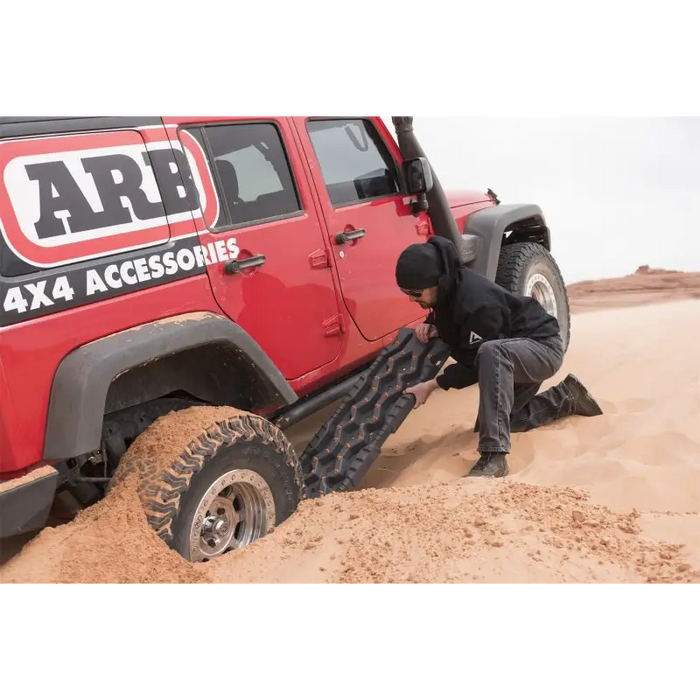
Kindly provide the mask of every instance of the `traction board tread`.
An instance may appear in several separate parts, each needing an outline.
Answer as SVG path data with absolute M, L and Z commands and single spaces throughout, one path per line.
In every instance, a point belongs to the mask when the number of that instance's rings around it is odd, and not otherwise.
M 405 328 L 400 330 L 394 341 L 383 350 L 368 369 L 361 375 L 333 415 L 321 428 L 307 446 L 300 458 L 307 499 L 339 491 L 347 491 L 355 489 L 378 457 L 384 443 L 400 427 L 414 406 L 414 398 L 403 394 L 406 388 L 434 378 L 449 355 L 449 348 L 441 340 L 433 340 L 426 344 L 418 341 L 413 330 Z

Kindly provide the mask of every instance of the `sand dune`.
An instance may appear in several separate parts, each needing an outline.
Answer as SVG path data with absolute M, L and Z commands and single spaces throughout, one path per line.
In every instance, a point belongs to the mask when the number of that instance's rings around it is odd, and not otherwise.
M 434 394 L 428 405 L 414 412 L 390 441 L 357 492 L 303 503 L 296 514 L 266 538 L 210 564 L 192 566 L 171 553 L 148 528 L 132 495 L 120 490 L 63 527 L 46 530 L 0 570 L 0 581 L 48 581 L 383 582 L 387 581 L 514 582 L 587 582 L 700 581 L 700 337 L 700 300 L 689 299 L 656 305 L 578 313 L 572 318 L 572 342 L 562 370 L 551 384 L 572 371 L 589 387 L 606 413 L 596 418 L 573 417 L 537 431 L 514 435 L 510 477 L 502 481 L 461 479 L 476 459 L 477 436 L 471 432 L 478 398 L 477 388 Z M 302 446 L 325 417 L 320 414 L 289 432 L 296 445 Z M 125 541 L 134 556 L 121 553 Z M 606 293 L 589 289 L 584 296 Z

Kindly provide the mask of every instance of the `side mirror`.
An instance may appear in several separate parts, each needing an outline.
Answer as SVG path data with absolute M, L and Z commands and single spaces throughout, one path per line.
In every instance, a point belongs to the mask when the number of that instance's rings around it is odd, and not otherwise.
M 433 181 L 432 172 L 428 160 L 422 157 L 418 157 L 405 160 L 402 166 L 403 174 L 407 189 L 408 194 L 415 195 L 424 194 L 430 191 L 433 186 Z

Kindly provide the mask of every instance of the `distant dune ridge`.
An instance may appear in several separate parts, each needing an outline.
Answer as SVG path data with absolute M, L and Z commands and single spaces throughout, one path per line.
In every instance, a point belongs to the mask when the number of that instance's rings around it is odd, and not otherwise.
M 585 281 L 572 284 L 567 287 L 570 300 L 572 313 L 588 311 L 605 308 L 619 308 L 643 304 L 686 299 L 700 299 L 700 272 L 683 272 L 649 268 L 648 264 L 639 267 L 635 273 L 619 278 Z

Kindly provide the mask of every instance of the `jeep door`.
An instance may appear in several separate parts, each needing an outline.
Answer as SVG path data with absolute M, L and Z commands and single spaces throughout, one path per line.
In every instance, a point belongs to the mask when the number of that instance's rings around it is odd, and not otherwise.
M 324 234 L 299 157 L 288 118 L 257 118 L 215 117 L 204 119 L 177 118 L 178 135 L 194 172 L 205 228 L 199 235 L 207 263 L 207 271 L 216 300 L 225 313 L 252 335 L 289 381 L 331 362 L 340 354 L 341 328 L 338 318 L 338 303 Z
M 410 206 L 411 198 L 401 192 L 399 172 L 400 152 L 380 119 L 366 118 L 295 118 L 294 122 L 312 171 L 340 279 L 343 298 L 349 312 L 363 336 L 370 341 L 395 333 L 400 327 L 411 324 L 426 314 L 399 290 L 395 281 L 395 266 L 400 253 L 409 245 L 427 240 L 429 229 L 427 215 L 414 218 Z

